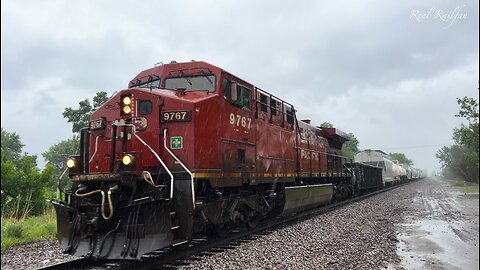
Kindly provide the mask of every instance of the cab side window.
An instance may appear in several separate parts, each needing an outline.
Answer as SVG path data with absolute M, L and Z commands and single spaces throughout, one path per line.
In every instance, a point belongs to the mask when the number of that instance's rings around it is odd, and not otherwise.
M 242 107 L 250 109 L 250 97 L 251 91 L 248 89 L 242 86 L 238 86 L 237 84 L 237 92 L 240 92 L 241 98 L 241 102 L 239 103 L 243 106 Z
M 250 89 L 247 88 L 234 82 L 229 81 L 231 80 L 224 79 L 223 81 L 224 97 L 228 100 L 235 106 L 241 108 L 245 108 L 250 109 L 251 103 L 251 93 Z
M 226 79 L 223 79 L 223 84 L 222 82 L 224 97 L 228 100 L 232 99 L 231 98 L 231 81 Z

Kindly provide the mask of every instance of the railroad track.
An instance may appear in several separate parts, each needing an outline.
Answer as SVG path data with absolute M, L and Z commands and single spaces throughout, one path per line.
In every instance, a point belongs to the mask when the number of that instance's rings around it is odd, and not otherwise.
M 154 269 L 171 268 L 179 264 L 184 264 L 184 261 L 188 261 L 191 256 L 203 253 L 216 252 L 225 249 L 233 248 L 249 237 L 257 235 L 285 226 L 305 220 L 332 210 L 399 187 L 414 182 L 410 181 L 396 186 L 386 188 L 343 201 L 284 217 L 278 217 L 258 224 L 258 226 L 252 229 L 240 228 L 235 229 L 229 234 L 222 238 L 208 238 L 207 236 L 200 238 L 193 238 L 188 245 L 181 248 L 166 248 L 155 251 L 145 255 L 139 261 L 121 260 L 101 260 L 95 261 L 82 258 L 46 267 L 40 268 L 37 270 L 54 270 L 61 269 L 84 270 L 93 270 L 110 269 L 114 270 L 133 269 Z

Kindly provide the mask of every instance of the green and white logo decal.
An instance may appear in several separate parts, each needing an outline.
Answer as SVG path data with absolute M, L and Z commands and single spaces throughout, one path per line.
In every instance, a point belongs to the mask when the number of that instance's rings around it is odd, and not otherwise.
M 182 149 L 183 147 L 183 137 L 180 136 L 170 137 L 170 148 L 173 149 Z

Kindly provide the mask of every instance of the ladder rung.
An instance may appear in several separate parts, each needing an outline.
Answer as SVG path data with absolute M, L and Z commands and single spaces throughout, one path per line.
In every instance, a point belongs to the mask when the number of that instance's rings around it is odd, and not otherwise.
M 133 202 L 138 202 L 139 201 L 151 199 L 152 198 L 148 196 L 146 197 L 138 198 L 133 200 Z
M 180 240 L 178 241 L 173 243 L 172 246 L 176 246 L 184 244 L 188 242 L 187 240 Z

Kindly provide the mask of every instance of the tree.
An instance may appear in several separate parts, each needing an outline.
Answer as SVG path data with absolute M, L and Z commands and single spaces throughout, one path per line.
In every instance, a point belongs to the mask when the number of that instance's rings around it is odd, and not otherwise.
M 343 155 L 349 157 L 350 159 L 354 159 L 354 157 L 359 151 L 359 147 L 358 149 L 359 142 L 355 135 L 352 133 L 348 133 L 347 135 L 349 140 L 343 144 L 342 149 Z
M 334 127 L 333 124 L 332 124 L 328 122 L 323 122 L 320 126 L 320 128 L 332 128 Z
M 403 153 L 390 153 L 388 154 L 392 160 L 398 160 L 400 164 L 402 164 L 413 165 L 413 161 L 407 158 L 405 154 Z
M 479 182 L 479 104 L 476 99 L 464 96 L 463 98 L 457 98 L 457 102 L 460 107 L 459 113 L 454 116 L 464 118 L 468 121 L 468 125 L 462 124 L 459 128 L 455 128 L 453 134 L 454 145 L 450 146 L 445 146 L 436 153 L 436 157 L 440 160 L 444 176 L 448 173 L 449 176 L 460 176 L 465 180 L 471 182 Z
M 72 130 L 74 133 L 79 131 L 83 128 L 88 126 L 90 119 L 91 114 L 107 101 L 108 101 L 107 93 L 103 91 L 97 92 L 93 99 L 93 104 L 90 103 L 89 99 L 86 99 L 79 102 L 79 109 L 73 109 L 70 107 L 65 108 L 63 114 L 64 118 L 68 119 L 67 121 L 73 124 Z
M 2 215 L 10 215 L 18 218 L 23 215 L 33 214 L 34 215 L 42 214 L 46 205 L 46 199 L 52 197 L 54 193 L 53 190 L 54 182 L 53 167 L 47 165 L 43 171 L 40 171 L 35 165 L 32 158 L 26 156 L 20 160 L 21 168 L 16 168 L 12 161 L 2 161 L 1 167 L 2 187 L 1 201 L 2 205 Z
M 34 155 L 29 155 L 25 153 L 21 156 L 23 145 L 20 140 L 20 136 L 15 133 L 10 133 L 2 129 L 2 145 L 1 168 L 1 199 L 2 215 L 9 214 L 16 217 L 28 214 L 38 214 L 42 213 L 46 204 L 46 199 L 50 197 L 54 189 L 55 183 L 53 175 L 53 167 L 48 165 L 42 172 L 36 167 L 38 158 Z
M 56 174 L 61 174 L 65 169 L 65 163 L 66 159 L 70 156 L 77 155 L 79 151 L 79 135 L 75 135 L 70 139 L 64 140 L 50 147 L 46 152 L 42 153 L 43 156 L 48 163 L 52 165 L 54 169 Z
M 68 122 L 72 123 L 72 131 L 75 133 L 79 132 L 81 129 L 89 125 L 90 118 L 92 113 L 105 103 L 108 99 L 106 92 L 101 91 L 96 93 L 92 100 L 93 100 L 93 104 L 87 99 L 80 101 L 78 109 L 73 109 L 70 107 L 65 108 L 63 115 L 67 120 Z M 46 152 L 42 153 L 43 157 L 47 160 L 48 165 L 52 166 L 55 175 L 59 176 L 65 171 L 65 162 L 68 157 L 73 155 L 77 155 L 79 151 L 79 135 L 75 134 L 71 139 L 64 140 L 50 147 Z M 62 180 L 67 180 L 68 176 L 64 174 Z M 62 181 L 62 183 L 67 185 L 68 187 L 68 181 Z
M 52 166 L 57 181 L 59 181 L 61 188 L 65 190 L 71 188 L 71 182 L 68 181 L 69 178 L 67 173 L 63 174 L 66 168 L 66 159 L 70 156 L 78 155 L 79 149 L 80 149 L 79 144 L 80 143 L 78 135 L 74 135 L 71 139 L 64 140 L 50 147 L 46 152 L 42 153 L 43 156 L 47 162 L 48 165 Z M 62 179 L 58 179 L 61 175 Z
M 469 150 L 467 146 L 463 145 L 455 144 L 451 146 L 445 146 L 436 153 L 436 157 L 441 161 L 441 166 L 446 170 L 443 172 L 448 172 L 450 176 L 458 176 L 464 179 L 469 182 L 478 182 L 479 175 L 478 166 L 478 155 L 476 152 Z
M 22 149 L 24 145 L 20 142 L 20 138 L 19 134 L 6 132 L 2 126 L 1 131 L 1 160 L 4 161 L 12 161 L 17 162 L 20 158 L 22 153 Z
M 454 133 L 453 138 L 457 144 L 465 145 L 478 154 L 479 152 L 479 103 L 475 99 L 467 97 L 460 98 L 462 99 L 457 98 L 457 103 L 461 106 L 459 113 L 454 116 L 466 118 L 469 123 L 468 126 L 463 124 L 458 128 L 454 129 Z

